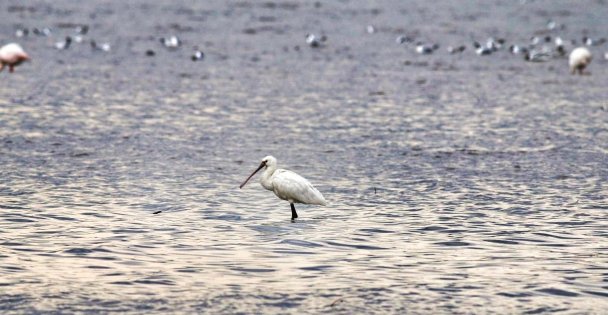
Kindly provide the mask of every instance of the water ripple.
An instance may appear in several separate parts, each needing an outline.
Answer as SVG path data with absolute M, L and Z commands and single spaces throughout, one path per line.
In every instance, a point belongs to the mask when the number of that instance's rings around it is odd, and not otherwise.
M 407 314 L 544 313 L 603 314 L 608 307 L 608 229 L 606 225 L 608 167 L 605 60 L 594 58 L 589 76 L 569 76 L 563 58 L 532 65 L 504 51 L 488 56 L 435 54 L 422 57 L 393 39 L 402 34 L 447 45 L 470 42 L 471 37 L 504 36 L 510 43 L 525 43 L 551 19 L 568 27 L 545 34 L 579 39 L 581 30 L 588 30 L 591 37 L 608 28 L 601 2 L 574 7 L 569 1 L 461 1 L 440 3 L 388 0 L 309 3 L 304 1 L 213 1 L 180 3 L 170 0 L 80 3 L 64 0 L 40 2 L 9 0 L 1 9 L 0 29 L 8 40 L 17 27 L 51 27 L 52 37 L 31 36 L 18 39 L 36 59 L 10 75 L 0 72 L 0 311 L 9 314 L 135 313 L 286 314 Z M 278 157 L 280 165 L 304 175 L 326 196 L 329 206 L 296 205 L 300 218 L 292 223 L 288 204 L 253 182 L 240 190 L 239 185 L 268 153 Z M 64 51 L 49 49 L 49 43 L 73 33 L 74 25 L 95 19 L 86 38 L 112 42 L 111 53 L 96 53 L 83 43 Z M 303 43 L 301 30 L 327 34 L 326 47 L 314 50 Z M 183 49 L 166 51 L 157 38 L 174 34 L 183 39 Z M 193 63 L 187 56 L 193 45 L 205 51 L 205 61 Z M 375 24 L 376 33 L 366 34 L 364 25 Z M 593 47 L 594 54 L 601 57 L 603 46 Z

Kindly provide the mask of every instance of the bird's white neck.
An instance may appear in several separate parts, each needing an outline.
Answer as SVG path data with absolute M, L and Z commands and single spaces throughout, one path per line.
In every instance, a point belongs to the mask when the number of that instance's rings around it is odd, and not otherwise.
M 264 171 L 261 176 L 260 182 L 263 187 L 268 190 L 273 190 L 273 186 L 271 178 L 273 174 L 277 168 L 276 165 L 268 165 Z

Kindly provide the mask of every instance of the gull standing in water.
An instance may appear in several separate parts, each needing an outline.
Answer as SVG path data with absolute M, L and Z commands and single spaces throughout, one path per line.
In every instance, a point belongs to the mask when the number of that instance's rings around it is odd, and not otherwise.
M 277 169 L 277 160 L 272 156 L 266 156 L 262 161 L 260 165 L 239 187 L 240 188 L 246 185 L 249 180 L 259 171 L 264 169 L 260 182 L 263 187 L 274 192 L 276 196 L 290 203 L 292 216 L 291 220 L 298 218 L 294 203 L 298 203 L 320 205 L 328 204 L 322 194 L 307 180 L 301 176 L 291 171 L 283 169 Z

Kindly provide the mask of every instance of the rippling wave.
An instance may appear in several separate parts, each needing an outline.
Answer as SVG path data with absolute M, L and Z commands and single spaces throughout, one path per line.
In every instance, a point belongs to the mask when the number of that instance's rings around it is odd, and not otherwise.
M 421 1 L 405 4 L 398 1 L 336 3 L 218 1 L 190 4 L 168 1 L 80 5 L 63 0 L 44 5 L 13 0 L 0 5 L 2 34 L 12 34 L 14 25 L 41 26 L 74 20 L 91 22 L 93 36 L 114 41 L 114 52 L 100 55 L 81 45 L 62 53 L 52 50 L 44 38 L 26 38 L 23 44 L 35 59 L 12 75 L 0 74 L 0 313 L 324 313 L 457 313 L 601 313 L 608 309 L 608 162 L 605 60 L 595 59 L 589 77 L 568 77 L 564 59 L 534 65 L 502 55 L 485 58 L 473 54 L 418 56 L 393 43 L 401 30 L 444 42 L 469 41 L 469 31 L 480 37 L 500 33 L 513 40 L 522 40 L 553 16 L 568 24 L 567 35 L 578 36 L 580 29 L 606 30 L 601 4 L 572 8 L 567 1 L 518 3 L 486 2 L 439 4 L 432 10 Z M 270 153 L 284 166 L 308 177 L 330 202 L 327 207 L 299 205 L 300 220 L 291 223 L 289 205 L 254 183 L 239 191 L 238 184 Z M 204 62 L 191 63 L 187 51 L 161 51 L 156 36 L 178 32 L 188 46 L 200 45 L 206 55 Z M 326 31 L 329 46 L 315 51 L 303 44 L 305 32 Z M 377 23 L 378 34 L 365 34 L 368 23 Z M 158 52 L 154 58 L 143 55 L 151 47 Z

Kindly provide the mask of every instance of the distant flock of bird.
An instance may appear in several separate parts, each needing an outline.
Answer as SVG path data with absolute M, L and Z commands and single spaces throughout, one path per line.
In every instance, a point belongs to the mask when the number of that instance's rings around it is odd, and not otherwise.
M 4 45 L 0 49 L 0 73 L 6 65 L 9 69 L 9 72 L 14 72 L 14 68 L 26 61 L 31 60 L 30 57 L 18 43 L 12 43 Z M 86 42 L 85 38 L 89 30 L 89 25 L 80 25 L 75 27 L 73 34 L 67 36 L 62 40 L 58 41 L 53 44 L 53 48 L 57 50 L 66 50 L 71 48 L 73 44 L 80 44 Z M 52 29 L 48 27 L 40 28 L 35 27 L 31 29 L 25 28 L 20 28 L 15 31 L 15 37 L 22 38 L 31 36 L 48 37 L 53 35 Z M 167 50 L 176 50 L 182 46 L 182 42 L 176 35 L 160 38 L 160 42 Z M 91 47 L 94 51 L 109 52 L 113 49 L 109 42 L 99 43 L 92 39 L 88 41 Z M 205 55 L 202 51 L 195 47 L 191 57 L 191 61 L 198 61 L 204 59 Z M 154 50 L 148 49 L 144 55 L 151 57 L 156 54 Z
M 572 40 L 568 42 L 559 37 L 552 37 L 548 35 L 543 37 L 536 36 L 530 37 L 530 42 L 526 45 L 513 44 L 508 46 L 508 51 L 515 55 L 523 55 L 524 60 L 531 62 L 543 62 L 555 58 L 561 58 L 566 56 L 568 52 L 568 47 L 573 47 L 569 56 L 569 67 L 572 74 L 583 74 L 584 69 L 588 66 L 592 59 L 592 54 L 586 46 L 600 46 L 606 42 L 606 38 L 594 39 L 587 37 L 583 37 L 581 46 L 576 48 L 576 41 Z M 6 65 L 10 72 L 14 72 L 15 67 L 31 59 L 21 46 L 16 43 L 10 43 L 0 48 L 0 72 Z M 497 39 L 490 37 L 483 43 L 474 40 L 472 44 L 475 53 L 480 56 L 490 55 L 507 47 L 505 39 Z M 395 41 L 400 45 L 413 46 L 415 52 L 419 54 L 432 54 L 441 48 L 438 43 L 428 44 L 405 35 L 399 35 Z M 83 43 L 89 30 L 89 25 L 79 25 L 74 28 L 74 33 L 65 37 L 65 39 L 54 43 L 54 48 L 58 50 L 65 50 L 70 48 L 73 43 Z M 52 36 L 53 32 L 49 27 L 42 28 L 20 28 L 15 31 L 15 37 L 20 38 L 31 36 L 38 36 L 47 37 Z M 304 42 L 312 48 L 322 48 L 327 42 L 327 36 L 323 35 L 307 34 Z M 176 50 L 182 46 L 182 42 L 176 35 L 160 38 L 160 42 L 167 50 Z M 109 43 L 98 43 L 92 39 L 88 41 L 92 49 L 97 51 L 110 52 L 112 48 Z M 448 46 L 446 51 L 450 54 L 457 54 L 462 53 L 467 49 L 465 45 L 458 46 Z M 195 46 L 191 57 L 192 61 L 204 60 L 205 54 Z M 547 31 L 553 31 L 565 27 L 550 20 L 547 24 Z M 376 28 L 369 24 L 366 28 L 367 33 L 372 34 L 376 32 Z M 156 54 L 153 49 L 147 49 L 145 55 L 151 57 Z M 603 56 L 608 60 L 608 52 Z
M 568 53 L 568 48 L 574 48 L 570 51 L 569 60 L 570 73 L 574 74 L 583 74 L 584 69 L 589 65 L 592 59 L 591 51 L 586 47 L 603 45 L 607 41 L 605 38 L 593 39 L 587 36 L 583 37 L 580 47 L 576 47 L 577 43 L 576 40 L 567 41 L 558 36 L 553 38 L 549 34 L 543 37 L 539 36 L 532 36 L 528 45 L 512 44 L 508 46 L 508 50 L 511 54 L 518 55 L 522 55 L 524 60 L 530 62 L 543 62 L 548 61 L 554 58 L 564 58 Z M 405 35 L 400 35 L 394 40 L 397 44 L 412 47 L 416 53 L 425 55 L 432 54 L 439 50 L 440 45 L 436 43 L 431 44 L 420 41 L 416 41 L 415 38 Z M 501 38 L 497 39 L 489 37 L 484 44 L 473 39 L 472 44 L 474 53 L 480 56 L 487 56 L 506 48 L 506 40 Z M 327 36 L 323 35 L 307 34 L 305 40 L 308 45 L 313 48 L 321 48 L 327 40 Z M 458 46 L 448 46 L 446 50 L 450 54 L 456 54 L 463 53 L 468 47 L 464 45 Z M 551 32 L 566 27 L 563 25 L 559 25 L 551 19 L 547 24 L 547 30 L 541 33 Z M 372 25 L 368 25 L 366 28 L 367 33 L 372 34 L 376 32 L 376 28 Z M 603 57 L 608 60 L 608 51 Z

